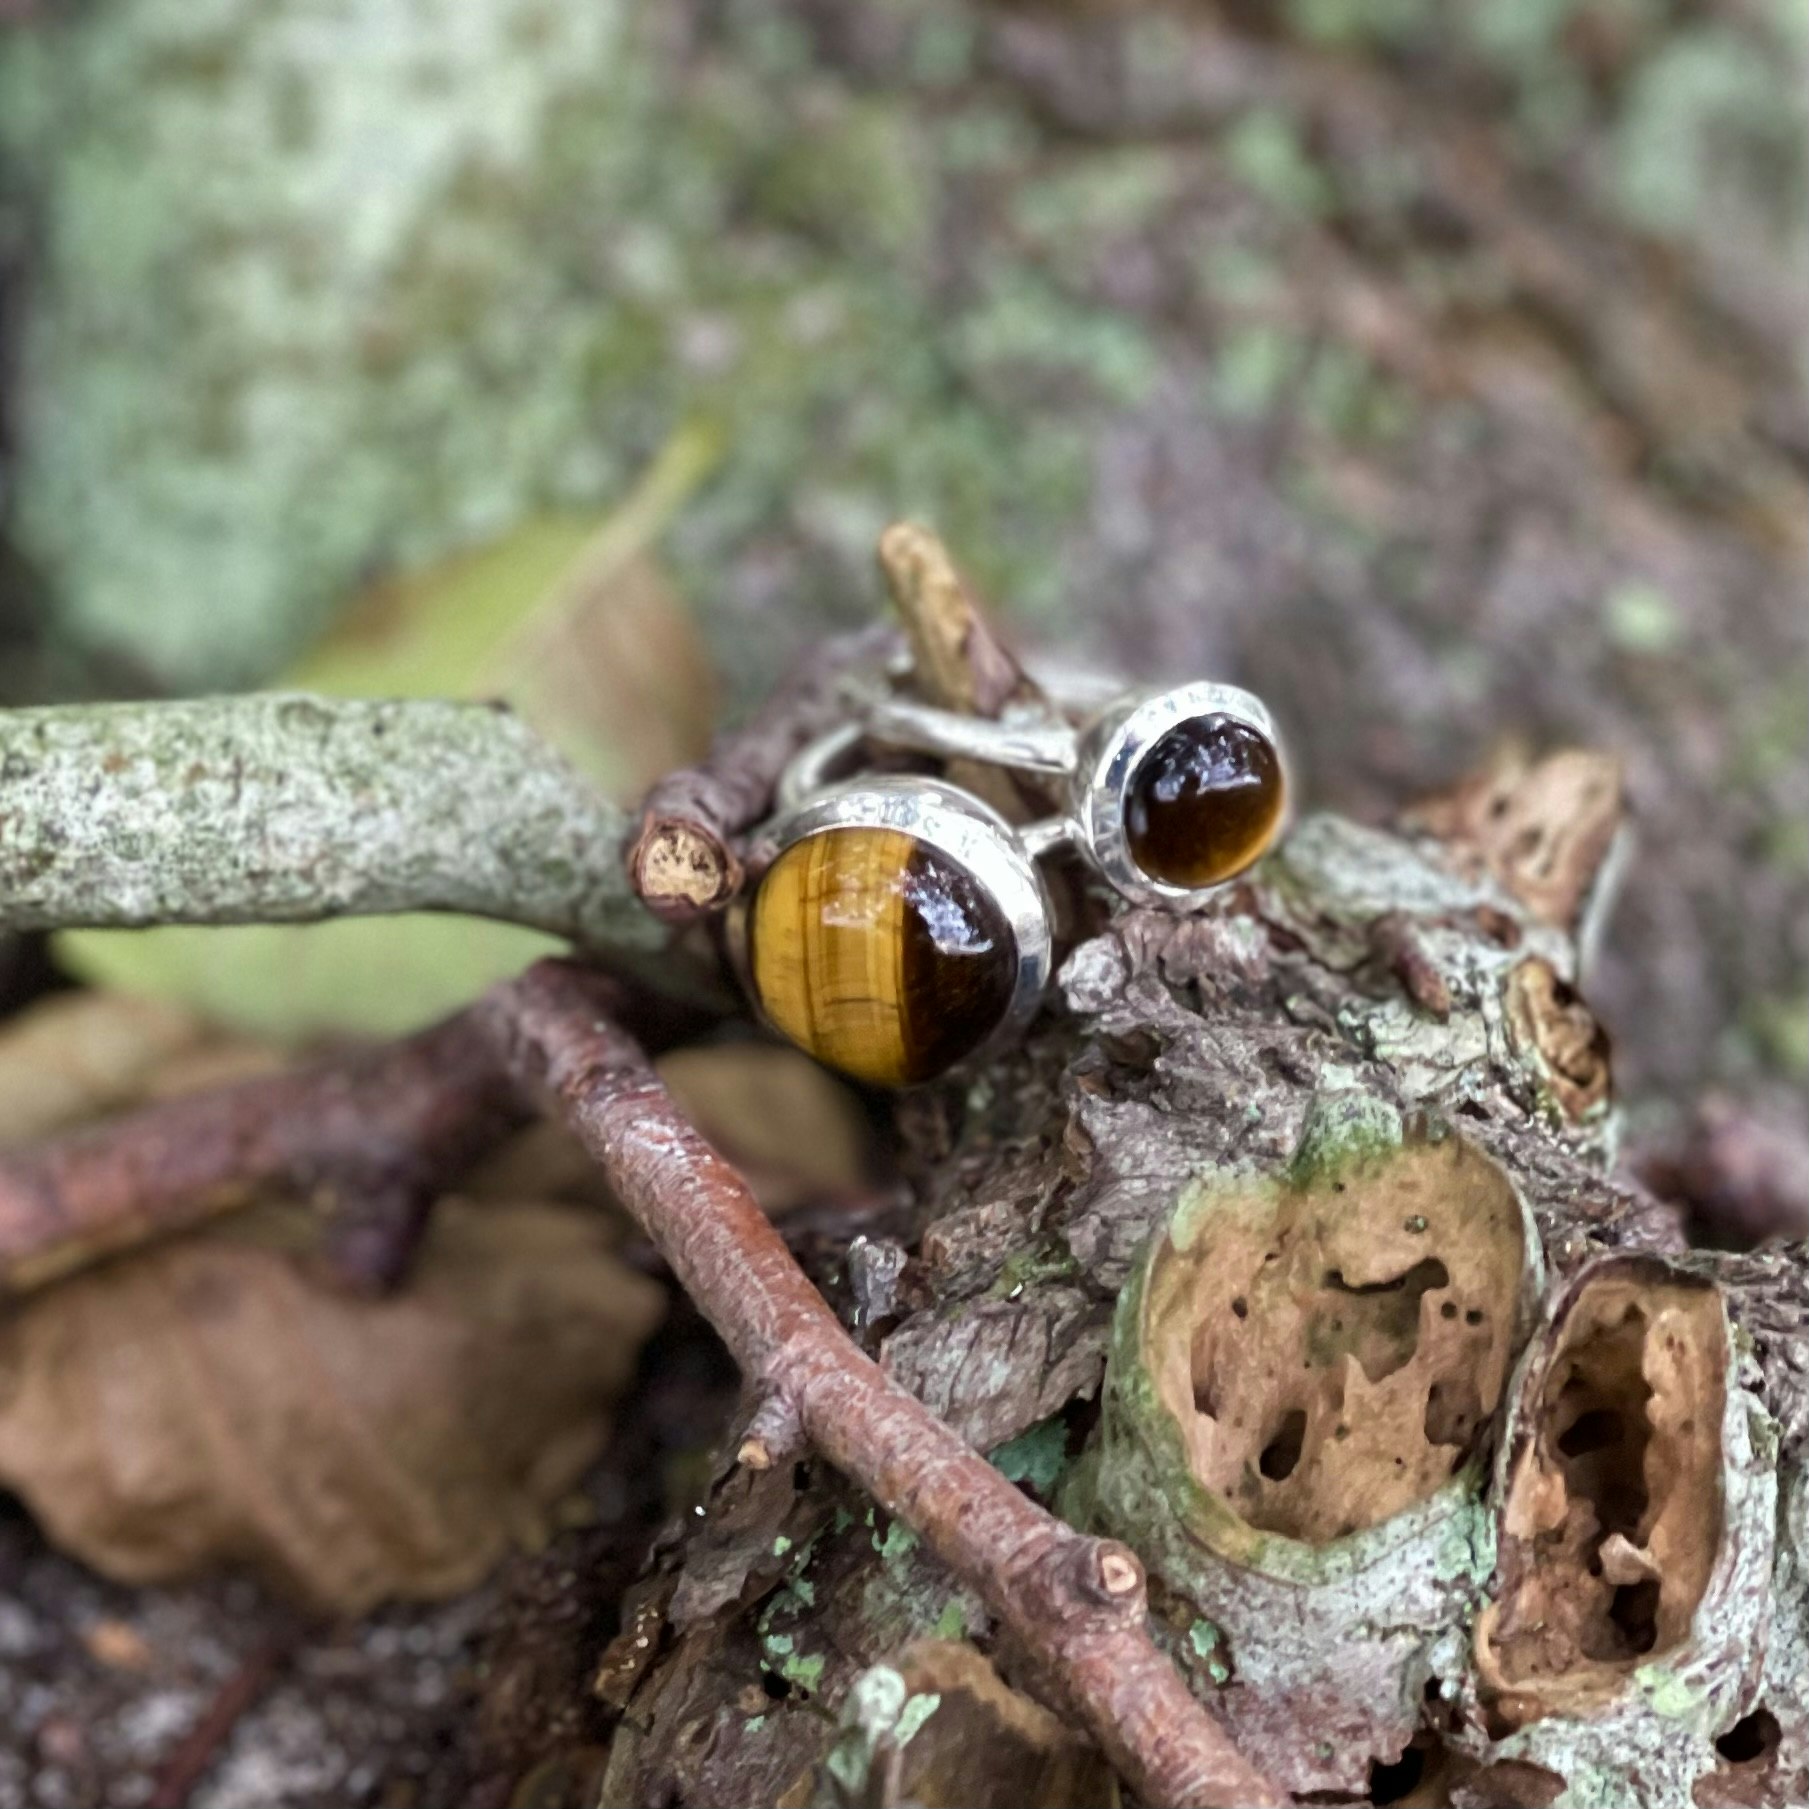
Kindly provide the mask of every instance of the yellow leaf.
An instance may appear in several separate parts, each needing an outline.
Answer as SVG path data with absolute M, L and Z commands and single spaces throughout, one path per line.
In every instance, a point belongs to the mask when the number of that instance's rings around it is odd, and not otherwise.
M 563 946 L 551 937 L 516 926 L 447 915 L 424 914 L 382 918 L 346 918 L 308 926 L 165 927 L 142 931 L 62 932 L 56 939 L 57 959 L 70 973 L 91 985 L 150 999 L 178 1002 L 217 1024 L 290 1045 L 341 1033 L 383 1037 L 407 1034 L 464 1006 L 487 987 Z
M 345 696 L 502 696 L 602 788 L 624 799 L 637 794 L 661 772 L 696 757 L 707 741 L 715 706 L 714 676 L 691 617 L 648 550 L 718 456 L 717 437 L 707 426 L 688 426 L 677 431 L 627 498 L 604 518 L 555 514 L 526 521 L 489 546 L 373 587 L 318 648 L 283 679 L 287 687 Z M 451 916 L 415 916 L 298 926 L 169 927 L 146 931 L 69 931 L 55 937 L 55 957 L 74 975 L 90 983 L 184 1006 L 227 1026 L 292 1043 L 332 1034 L 394 1035 L 410 1031 L 461 1006 L 490 984 L 560 946 L 545 936 L 513 926 Z

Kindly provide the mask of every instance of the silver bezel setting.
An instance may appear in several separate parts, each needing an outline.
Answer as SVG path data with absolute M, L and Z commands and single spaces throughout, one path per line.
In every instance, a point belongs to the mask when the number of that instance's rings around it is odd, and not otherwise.
M 801 841 L 833 830 L 889 829 L 908 834 L 962 868 L 1001 911 L 1013 939 L 1016 966 L 1012 993 L 999 1024 L 953 1071 L 985 1057 L 1013 1038 L 1035 1013 L 1048 985 L 1052 961 L 1051 910 L 1041 875 L 1005 819 L 980 800 L 936 778 L 911 775 L 852 778 L 809 797 L 771 824 L 766 833 L 776 857 Z M 733 921 L 734 955 L 755 1006 L 765 1015 L 748 963 L 747 920 L 751 897 Z
M 1080 736 L 1077 762 L 1071 777 L 1072 815 L 1079 828 L 1078 844 L 1102 876 L 1125 896 L 1144 902 L 1185 903 L 1205 899 L 1237 881 L 1238 874 L 1209 887 L 1180 887 L 1145 874 L 1130 854 L 1124 811 L 1132 780 L 1146 755 L 1170 732 L 1190 719 L 1224 717 L 1256 730 L 1274 747 L 1283 772 L 1284 804 L 1269 846 L 1279 839 L 1287 824 L 1294 790 L 1285 750 L 1267 707 L 1254 694 L 1235 686 L 1203 681 L 1176 688 L 1132 694 L 1097 718 Z

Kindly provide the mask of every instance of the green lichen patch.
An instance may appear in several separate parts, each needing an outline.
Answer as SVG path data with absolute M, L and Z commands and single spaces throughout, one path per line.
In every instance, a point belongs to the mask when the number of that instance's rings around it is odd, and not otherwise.
M 1037 1495 L 1045 1497 L 1052 1492 L 1067 1464 L 1068 1428 L 1062 1416 L 1054 1415 L 988 1454 L 989 1461 L 1009 1480 L 1026 1485 Z

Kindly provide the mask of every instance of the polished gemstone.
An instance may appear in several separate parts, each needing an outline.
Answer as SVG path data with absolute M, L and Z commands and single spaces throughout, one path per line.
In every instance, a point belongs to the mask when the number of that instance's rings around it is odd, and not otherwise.
M 1125 798 L 1125 824 L 1130 855 L 1147 877 L 1179 887 L 1198 888 L 1219 884 L 1246 868 L 1265 851 L 1280 825 L 1285 802 L 1285 781 L 1275 744 L 1252 726 L 1222 715 L 1186 719 L 1157 741 L 1134 772 Z
M 851 827 L 827 830 L 796 843 L 779 856 L 760 883 L 749 921 L 749 967 L 760 1005 L 774 1027 L 823 1063 L 870 1084 L 899 1086 L 931 1079 L 980 1046 L 1000 1023 L 1010 1004 L 1016 973 L 1015 940 L 1001 910 L 964 869 L 914 836 L 898 830 Z

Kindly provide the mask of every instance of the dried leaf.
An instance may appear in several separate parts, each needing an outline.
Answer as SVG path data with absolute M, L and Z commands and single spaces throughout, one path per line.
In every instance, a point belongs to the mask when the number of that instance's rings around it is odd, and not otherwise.
M 207 1038 L 204 1025 L 190 1014 L 154 1000 L 89 992 L 53 996 L 8 1020 L 0 1031 L 0 1147 L 28 1142 L 137 1101 L 160 1068 L 176 1056 L 199 1048 Z
M 216 1563 L 244 1563 L 318 1608 L 354 1614 L 387 1597 L 442 1598 L 471 1587 L 514 1542 L 536 1542 L 549 1533 L 552 1509 L 600 1449 L 612 1403 L 661 1313 L 661 1292 L 608 1254 L 608 1231 L 583 1213 L 533 1206 L 479 1208 L 443 1202 L 410 1289 L 389 1301 L 356 1300 L 315 1281 L 296 1252 L 306 1215 L 266 1208 L 234 1234 L 201 1235 L 62 1284 L 0 1326 L 0 1482 L 23 1497 L 54 1542 L 118 1581 L 163 1582 Z
M 711 1143 L 740 1168 L 769 1214 L 806 1203 L 838 1201 L 864 1192 L 870 1183 L 870 1130 L 866 1114 L 852 1091 L 800 1053 L 768 1044 L 742 1043 L 677 1050 L 660 1057 L 654 1065 L 680 1105 Z M 463 1179 L 463 1192 L 486 1199 L 558 1200 L 612 1213 L 616 1225 L 629 1226 L 596 1166 L 573 1131 L 550 1118 L 535 1123 L 511 1138 Z
M 466 1004 L 481 991 L 562 947 L 555 939 L 516 926 L 460 916 L 410 915 L 380 918 L 346 918 L 312 925 L 172 926 L 136 931 L 64 931 L 54 938 L 58 961 L 95 987 L 183 1005 L 212 1021 L 260 1037 L 297 1045 L 335 1034 L 403 1036 Z
M 1007 1685 L 984 1655 L 966 1642 L 920 1641 L 906 1651 L 899 1666 L 912 1698 L 936 1701 L 904 1749 L 900 1782 L 905 1797 L 930 1809 L 987 1809 L 1083 1809 L 1116 1801 L 1117 1786 L 1109 1766 L 1093 1743 L 1039 1704 Z
M 808 1201 L 852 1196 L 864 1190 L 870 1173 L 867 1118 L 853 1092 L 798 1051 L 763 1044 L 745 1043 L 679 1050 L 662 1057 L 655 1066 L 679 1104 L 705 1134 L 747 1176 L 762 1206 L 771 1214 Z
M 695 624 L 646 551 L 717 455 L 713 435 L 681 428 L 630 496 L 606 517 L 552 516 L 526 521 L 489 546 L 372 589 L 318 649 L 285 677 L 289 686 L 340 696 L 501 696 L 565 752 L 582 772 L 619 797 L 636 795 L 660 772 L 702 753 L 715 711 L 715 677 Z M 226 1024 L 292 1043 L 334 1033 L 402 1035 L 462 1005 L 487 986 L 559 947 L 555 940 L 515 926 L 455 916 L 407 916 L 314 924 L 63 932 L 54 941 L 59 961 L 96 986 L 179 1003 Z

